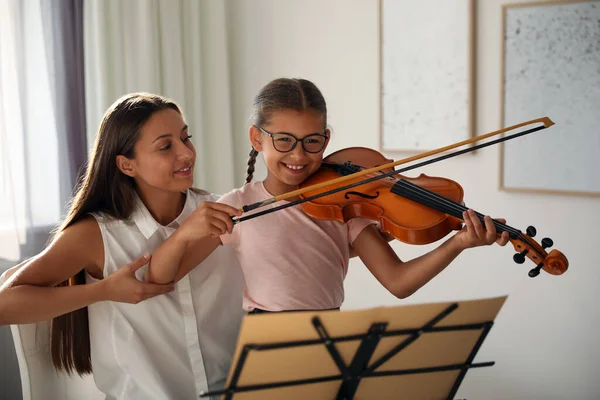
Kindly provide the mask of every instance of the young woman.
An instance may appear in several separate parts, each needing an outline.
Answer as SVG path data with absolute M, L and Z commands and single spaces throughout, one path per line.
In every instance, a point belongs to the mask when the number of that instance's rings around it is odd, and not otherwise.
M 200 392 L 222 387 L 226 378 L 242 316 L 241 305 L 242 276 L 233 253 L 226 248 L 216 252 L 198 269 L 163 286 L 144 282 L 150 254 L 198 208 L 206 207 L 217 199 L 216 195 L 192 188 L 195 151 L 181 111 L 173 101 L 152 94 L 138 93 L 122 97 L 108 109 L 100 126 L 85 176 L 72 202 L 69 212 L 50 245 L 42 253 L 7 273 L 7 280 L 0 289 L 0 324 L 20 324 L 52 318 L 52 354 L 56 368 L 81 373 L 93 372 L 96 385 L 111 399 L 197 399 Z M 221 210 L 232 211 L 230 206 L 216 204 Z

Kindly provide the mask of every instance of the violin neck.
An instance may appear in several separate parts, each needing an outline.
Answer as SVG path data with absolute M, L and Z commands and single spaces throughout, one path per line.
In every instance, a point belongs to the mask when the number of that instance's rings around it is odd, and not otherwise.
M 449 215 L 463 221 L 462 213 L 469 209 L 461 204 L 446 198 L 436 193 L 424 188 L 404 179 L 400 179 L 391 189 L 391 192 L 398 195 Z M 493 220 L 495 226 L 498 233 L 508 232 L 511 239 L 516 239 L 521 233 L 519 230 L 497 221 Z M 484 215 L 478 212 L 475 212 L 479 220 L 483 223 L 484 219 Z

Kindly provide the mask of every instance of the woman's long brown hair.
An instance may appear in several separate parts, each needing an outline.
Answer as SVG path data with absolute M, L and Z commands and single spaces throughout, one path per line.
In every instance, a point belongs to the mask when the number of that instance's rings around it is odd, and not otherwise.
M 134 146 L 138 140 L 141 128 L 155 112 L 166 109 L 172 109 L 181 112 L 178 106 L 170 100 L 160 96 L 146 93 L 134 93 L 120 98 L 107 110 L 99 128 L 92 152 L 89 157 L 86 172 L 78 184 L 67 214 L 60 226 L 56 229 L 54 237 L 68 227 L 92 212 L 100 212 L 116 219 L 128 219 L 132 213 L 135 203 L 135 185 L 133 179 L 122 173 L 118 168 L 116 162 L 117 155 L 123 155 L 129 158 L 135 158 Z M 76 372 L 81 375 L 92 372 L 91 361 L 89 328 L 87 306 L 80 309 L 52 319 L 51 353 L 55 367 L 68 373 Z M 58 286 L 71 286 L 85 283 L 85 270 L 82 265 L 82 270 Z

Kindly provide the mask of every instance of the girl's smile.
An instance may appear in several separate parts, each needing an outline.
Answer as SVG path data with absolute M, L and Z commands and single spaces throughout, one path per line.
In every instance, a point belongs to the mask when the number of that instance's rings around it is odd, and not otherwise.
M 305 171 L 302 170 L 304 169 L 306 165 L 291 164 L 285 163 L 282 162 L 283 165 L 287 167 L 290 171 L 291 173 L 296 174 L 301 174 Z

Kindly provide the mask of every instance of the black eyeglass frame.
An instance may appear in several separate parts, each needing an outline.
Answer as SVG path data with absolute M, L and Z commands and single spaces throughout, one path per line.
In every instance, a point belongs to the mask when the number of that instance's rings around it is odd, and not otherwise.
M 316 154 L 320 152 L 324 149 L 328 139 L 329 139 L 329 135 L 327 135 L 327 129 L 322 133 L 318 133 L 310 134 L 301 139 L 290 133 L 284 132 L 272 133 L 267 131 L 261 127 L 256 126 L 261 132 L 271 137 L 275 150 L 279 152 L 284 153 L 290 152 L 294 150 L 298 142 L 302 143 L 303 150 L 311 154 Z M 292 146 L 289 150 L 283 151 L 278 149 L 275 143 L 275 135 L 283 135 L 288 136 L 295 140 Z M 322 147 L 317 151 L 311 151 L 307 150 L 304 140 L 311 138 L 316 136 L 325 138 Z

